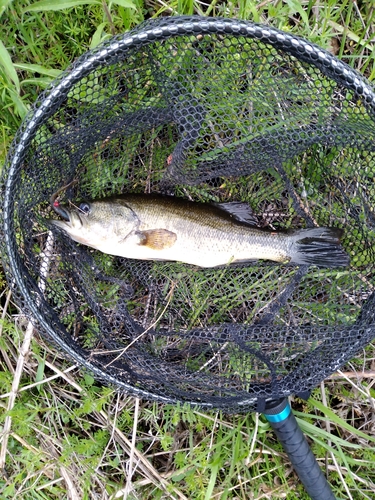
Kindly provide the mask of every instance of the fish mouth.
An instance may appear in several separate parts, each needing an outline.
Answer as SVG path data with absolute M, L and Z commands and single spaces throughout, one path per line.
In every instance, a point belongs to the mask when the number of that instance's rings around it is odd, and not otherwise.
M 71 229 L 77 228 L 78 229 L 83 226 L 83 223 L 79 213 L 74 211 L 70 211 L 60 206 L 59 209 L 59 215 L 64 219 L 63 221 L 59 220 L 53 220 L 51 221 L 54 225 L 66 230 Z
M 69 213 L 64 207 L 60 206 L 58 208 L 59 215 L 67 222 L 70 222 L 70 215 Z

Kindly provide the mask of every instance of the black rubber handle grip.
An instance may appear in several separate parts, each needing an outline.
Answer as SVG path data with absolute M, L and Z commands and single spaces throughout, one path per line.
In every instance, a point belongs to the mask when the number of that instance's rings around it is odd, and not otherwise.
M 312 500 L 335 500 L 332 490 L 317 462 L 302 431 L 299 426 L 294 415 L 290 410 L 289 402 L 284 399 L 273 402 L 268 402 L 264 413 L 274 431 L 282 445 L 307 492 L 310 496 Z

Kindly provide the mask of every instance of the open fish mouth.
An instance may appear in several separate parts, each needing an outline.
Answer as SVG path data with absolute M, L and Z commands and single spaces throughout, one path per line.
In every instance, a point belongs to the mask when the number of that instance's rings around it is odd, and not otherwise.
M 59 193 L 66 190 L 69 187 L 75 184 L 77 181 L 75 178 L 73 181 L 59 189 L 54 193 L 51 195 L 50 199 L 50 203 L 52 207 L 57 214 L 64 219 L 65 222 L 70 223 L 72 222 L 70 212 L 64 207 L 60 204 L 59 197 Z
M 77 211 L 70 211 L 60 205 L 58 208 L 58 214 L 65 220 L 52 220 L 52 223 L 57 226 L 64 229 L 70 228 L 71 229 L 83 226 L 83 222 L 81 216 L 81 214 Z
M 70 223 L 71 221 L 71 217 L 69 211 L 68 211 L 63 207 L 60 204 L 58 207 L 58 211 L 59 215 L 63 218 L 65 222 Z

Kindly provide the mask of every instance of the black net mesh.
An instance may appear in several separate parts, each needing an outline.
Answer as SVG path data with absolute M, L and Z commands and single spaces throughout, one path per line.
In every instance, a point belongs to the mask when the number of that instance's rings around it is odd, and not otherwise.
M 103 381 L 139 396 L 171 402 L 180 401 L 233 411 L 254 409 L 270 398 L 308 391 L 353 356 L 374 337 L 375 160 L 374 95 L 370 86 L 354 71 L 315 45 L 269 28 L 245 22 L 194 18 L 164 18 L 110 41 L 79 59 L 39 100 L 15 139 L 3 176 L 2 213 L 4 234 L 4 267 L 21 307 L 46 337 Z M 110 256 L 73 242 L 63 231 L 49 227 L 45 220 L 56 217 L 49 202 L 51 194 L 74 179 L 79 180 L 65 192 L 65 200 L 91 200 L 121 193 L 163 193 L 201 202 L 243 201 L 249 203 L 261 228 L 280 229 L 332 226 L 345 229 L 342 243 L 351 260 L 350 268 L 322 268 L 259 261 L 210 269 L 179 263 L 134 260 Z

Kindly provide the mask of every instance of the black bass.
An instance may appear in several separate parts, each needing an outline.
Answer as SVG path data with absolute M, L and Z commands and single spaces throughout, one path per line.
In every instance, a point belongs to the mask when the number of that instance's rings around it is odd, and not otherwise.
M 349 257 L 340 244 L 340 239 L 343 233 L 343 229 L 323 227 L 280 232 L 258 229 L 251 221 L 246 209 L 247 205 L 242 203 L 215 204 L 194 202 L 169 196 L 129 194 L 95 201 L 82 203 L 76 208 L 63 207 L 56 200 L 53 205 L 64 221 L 52 220 L 53 224 L 61 228 L 75 241 L 109 254 L 133 259 L 150 260 L 177 261 L 208 268 L 234 263 L 261 259 L 284 263 L 305 264 L 323 267 L 340 267 L 349 265 Z

